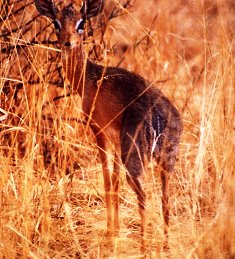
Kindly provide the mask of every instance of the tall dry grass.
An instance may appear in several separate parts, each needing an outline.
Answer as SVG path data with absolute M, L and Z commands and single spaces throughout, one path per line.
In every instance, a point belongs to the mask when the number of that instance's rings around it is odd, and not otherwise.
M 150 166 L 145 178 L 145 187 L 148 195 L 147 216 L 147 247 L 146 256 L 150 258 L 235 258 L 235 137 L 235 125 L 233 119 L 235 115 L 234 52 L 234 27 L 235 7 L 233 1 L 214 0 L 200 1 L 166 1 L 160 0 L 142 1 L 136 0 L 134 4 L 125 14 L 110 21 L 107 26 L 103 43 L 100 47 L 102 55 L 101 62 L 120 66 L 137 73 L 153 82 L 166 79 L 165 84 L 155 83 L 178 108 L 182 115 L 184 126 L 184 130 L 180 145 L 180 153 L 170 185 L 170 252 L 163 251 L 163 218 L 161 212 L 161 187 L 158 173 L 154 164 Z M 33 22 L 34 26 L 28 31 L 22 32 L 31 18 L 37 16 L 31 1 L 16 1 L 8 7 L 16 9 L 28 4 L 27 11 L 4 18 L 3 11 L 4 2 L 1 2 L 1 56 L 0 79 L 1 110 L 8 113 L 8 118 L 1 121 L 0 128 L 0 252 L 1 258 L 137 258 L 141 257 L 139 246 L 139 217 L 135 196 L 126 184 L 124 168 L 122 174 L 120 205 L 121 209 L 121 237 L 109 240 L 105 236 L 106 216 L 101 166 L 92 133 L 83 122 L 79 97 L 75 95 L 52 101 L 57 96 L 67 93 L 66 86 L 59 86 L 54 82 L 64 82 L 60 77 L 59 52 L 56 46 L 42 44 L 24 46 L 33 39 L 42 42 L 50 36 L 54 40 L 53 28 L 49 26 L 42 34 L 37 34 L 39 28 L 46 25 L 45 19 L 37 17 Z M 105 13 L 108 16 L 111 6 L 119 5 L 119 1 L 107 2 Z M 6 53 L 6 47 L 13 47 Z

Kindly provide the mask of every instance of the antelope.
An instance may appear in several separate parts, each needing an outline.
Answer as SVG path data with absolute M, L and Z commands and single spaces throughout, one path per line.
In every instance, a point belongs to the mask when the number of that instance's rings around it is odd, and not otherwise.
M 157 87 L 138 75 L 121 68 L 98 65 L 87 59 L 84 44 L 84 31 L 87 19 L 98 16 L 104 7 L 104 0 L 84 0 L 80 9 L 76 8 L 72 2 L 58 11 L 52 0 L 35 0 L 36 8 L 40 14 L 47 17 L 53 22 L 61 49 L 62 63 L 66 78 L 70 83 L 73 93 L 78 93 L 82 100 L 82 109 L 96 139 L 102 165 L 105 195 L 107 214 L 107 234 L 110 236 L 119 234 L 119 190 L 120 162 L 125 166 L 127 182 L 136 195 L 141 222 L 141 235 L 144 236 L 146 219 L 145 209 L 146 205 L 146 195 L 141 181 L 148 161 L 154 158 L 159 165 L 162 184 L 162 206 L 164 222 L 164 231 L 167 235 L 169 222 L 169 178 L 174 169 L 182 128 L 182 124 L 179 112 Z M 114 153 L 114 160 L 110 154 Z

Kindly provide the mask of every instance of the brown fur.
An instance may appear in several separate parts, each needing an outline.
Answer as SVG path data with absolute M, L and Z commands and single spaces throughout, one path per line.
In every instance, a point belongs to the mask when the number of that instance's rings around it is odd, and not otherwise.
M 57 13 L 54 12 L 55 8 L 51 1 L 45 1 L 35 0 L 36 7 L 40 13 L 54 19 L 54 16 L 60 22 L 61 30 L 57 33 L 62 51 L 62 60 L 65 73 L 67 78 L 71 85 L 72 91 L 80 95 L 82 99 L 82 108 L 89 124 L 95 134 L 103 168 L 104 185 L 106 198 L 107 210 L 107 225 L 108 233 L 118 232 L 119 229 L 118 202 L 120 161 L 126 166 L 127 172 L 127 181 L 136 194 L 138 199 L 139 211 L 141 218 L 141 231 L 144 235 L 145 223 L 145 206 L 146 196 L 141 184 L 140 179 L 144 171 L 144 161 L 146 156 L 148 160 L 152 157 L 156 159 L 162 168 L 161 175 L 163 190 L 163 196 L 162 201 L 166 235 L 169 221 L 168 189 L 169 173 L 173 171 L 176 157 L 178 152 L 178 146 L 182 129 L 182 125 L 179 113 L 167 98 L 156 87 L 139 76 L 124 69 L 113 67 L 104 67 L 85 59 L 85 53 L 83 43 L 83 35 L 78 34 L 75 28 L 77 22 L 84 16 L 70 6 Z M 112 169 L 112 159 L 110 155 L 113 149 L 115 153 L 114 169 Z M 111 205 L 113 199 L 114 205 L 114 218 L 113 220 Z

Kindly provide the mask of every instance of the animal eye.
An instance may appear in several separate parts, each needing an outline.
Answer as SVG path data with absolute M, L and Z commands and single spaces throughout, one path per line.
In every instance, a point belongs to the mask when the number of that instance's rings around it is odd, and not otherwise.
M 76 23 L 76 27 L 75 28 L 78 34 L 82 34 L 84 31 L 84 27 L 85 23 L 83 19 L 81 19 Z
M 61 24 L 59 20 L 54 20 L 53 23 L 56 31 L 59 32 L 61 31 Z

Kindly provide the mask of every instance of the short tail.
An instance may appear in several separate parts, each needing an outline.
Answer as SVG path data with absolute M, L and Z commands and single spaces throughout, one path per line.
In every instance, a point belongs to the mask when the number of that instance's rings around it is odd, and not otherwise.
M 149 160 L 154 157 L 158 163 L 161 159 L 163 166 L 167 171 L 173 171 L 175 161 L 178 154 L 178 148 L 180 137 L 182 130 L 182 124 L 180 116 L 176 108 L 172 106 L 170 110 L 168 108 L 168 113 L 164 114 L 163 110 L 158 107 L 154 106 L 144 122 L 144 131 L 143 129 L 145 146 L 145 151 Z
M 147 156 L 150 161 L 150 157 L 154 157 L 159 156 L 164 145 L 165 140 L 164 131 L 167 125 L 167 119 L 162 116 L 158 113 L 154 112 L 151 112 L 147 117 L 145 121 L 144 122 L 144 131 L 143 129 L 145 143 L 147 151 Z

